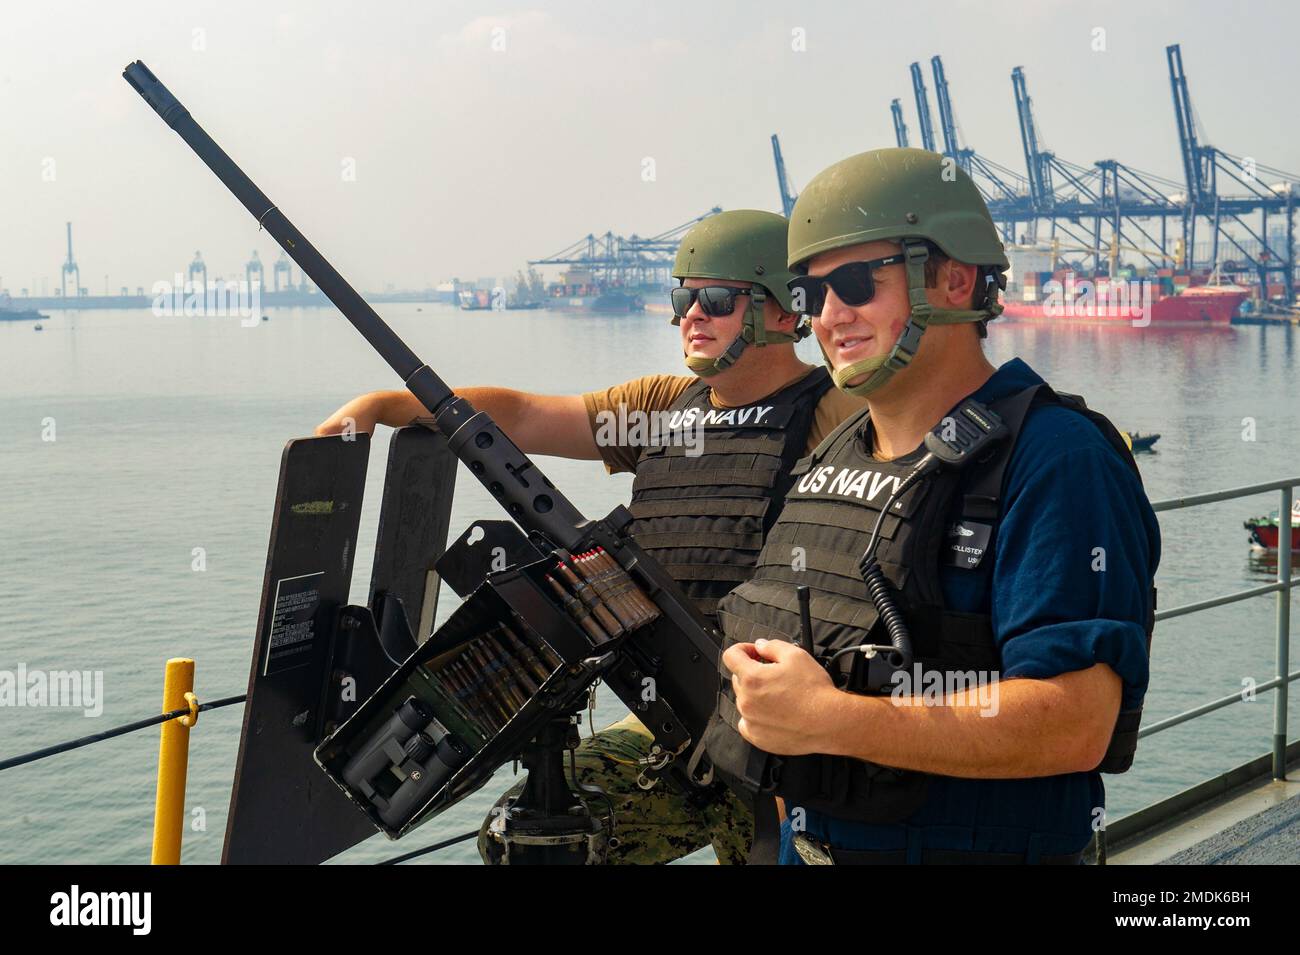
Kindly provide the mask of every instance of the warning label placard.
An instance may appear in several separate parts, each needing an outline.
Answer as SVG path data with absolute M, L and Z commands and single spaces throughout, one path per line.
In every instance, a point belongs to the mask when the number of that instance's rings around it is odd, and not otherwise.
M 318 585 L 324 575 L 323 571 L 277 581 L 272 619 L 263 669 L 264 676 L 308 663 L 316 636 L 315 619 L 320 600 Z

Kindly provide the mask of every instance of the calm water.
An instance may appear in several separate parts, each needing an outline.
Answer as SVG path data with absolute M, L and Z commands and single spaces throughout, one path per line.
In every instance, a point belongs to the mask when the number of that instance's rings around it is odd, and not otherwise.
M 103 716 L 87 719 L 79 710 L 20 708 L 0 712 L 0 756 L 24 752 L 158 712 L 164 659 L 184 655 L 197 659 L 196 690 L 203 700 L 245 691 L 281 448 L 359 391 L 396 387 L 394 376 L 333 310 L 280 310 L 251 330 L 234 319 L 157 318 L 146 312 L 54 313 L 39 334 L 27 323 L 0 323 L 0 406 L 7 434 L 0 456 L 0 669 L 103 670 Z M 1139 459 L 1153 500 L 1300 474 L 1296 332 L 1288 327 L 1202 331 L 1001 325 L 988 340 L 995 363 L 1019 354 L 1060 389 L 1082 393 L 1121 427 L 1163 433 L 1156 453 Z M 542 312 L 469 315 L 441 306 L 389 305 L 379 309 L 409 344 L 453 385 L 498 384 L 555 394 L 594 389 L 648 372 L 678 372 L 674 331 L 660 315 L 599 317 Z M 143 862 L 149 857 L 158 732 L 151 729 L 0 774 L 0 862 Z M 1273 596 L 1162 623 L 1156 632 L 1148 722 L 1273 676 Z M 1270 749 L 1272 694 L 1254 703 L 1238 705 L 1144 741 L 1134 772 L 1107 780 L 1112 819 Z M 1272 495 L 1168 514 L 1163 521 L 1165 553 L 1158 582 L 1163 608 L 1261 583 L 1275 567 L 1250 557 L 1241 521 L 1278 506 Z M 185 862 L 218 861 L 240 724 L 238 707 L 205 713 L 192 739 L 187 806 L 207 829 L 185 833 Z M 377 835 L 339 858 L 370 863 L 475 827 L 508 779 L 508 768 L 492 784 L 398 844 Z M 602 514 L 629 496 L 629 477 L 607 477 L 599 464 L 544 459 L 541 465 L 587 514 Z M 452 533 L 499 510 L 476 481 L 459 480 Z M 365 601 L 377 514 L 363 518 L 352 600 Z M 375 440 L 367 503 L 376 510 L 389 431 Z M 472 844 L 437 853 L 430 862 L 477 861 Z M 620 703 L 606 695 L 596 719 L 617 719 Z M 206 549 L 207 571 L 191 570 L 193 548 Z M 439 608 L 443 620 L 457 602 L 448 590 Z M 1242 439 L 1251 418 L 1255 440 Z M 707 849 L 691 861 L 712 861 Z

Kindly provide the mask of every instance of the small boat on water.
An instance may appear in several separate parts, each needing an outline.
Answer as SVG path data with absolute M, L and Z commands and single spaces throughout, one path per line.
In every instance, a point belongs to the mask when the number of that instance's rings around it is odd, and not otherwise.
M 1280 512 L 1274 509 L 1269 516 L 1249 519 L 1242 524 L 1250 533 L 1249 541 L 1253 550 L 1277 551 L 1279 545 L 1280 525 Z M 1295 500 L 1291 512 L 1291 551 L 1300 551 L 1300 500 Z
M 1153 451 L 1153 446 L 1161 437 L 1160 433 L 1153 433 L 1145 434 L 1136 431 L 1128 433 L 1132 449 L 1135 453 L 1140 452 L 1149 452 Z

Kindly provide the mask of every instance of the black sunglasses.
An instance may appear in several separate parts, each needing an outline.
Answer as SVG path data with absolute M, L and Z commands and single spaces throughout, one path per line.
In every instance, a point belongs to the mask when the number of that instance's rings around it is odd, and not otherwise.
M 681 286 L 671 289 L 670 295 L 674 315 L 679 319 L 685 317 L 697 298 L 705 315 L 714 318 L 728 316 L 734 311 L 736 297 L 740 295 L 750 295 L 750 289 L 721 286 L 706 286 L 697 288 Z
M 788 287 L 794 297 L 795 312 L 812 316 L 820 315 L 825 302 L 825 289 L 828 285 L 846 306 L 859 306 L 869 303 L 874 296 L 875 286 L 873 273 L 875 269 L 907 261 L 905 254 L 897 254 L 874 260 L 852 262 L 842 265 L 823 276 L 801 276 L 788 282 Z

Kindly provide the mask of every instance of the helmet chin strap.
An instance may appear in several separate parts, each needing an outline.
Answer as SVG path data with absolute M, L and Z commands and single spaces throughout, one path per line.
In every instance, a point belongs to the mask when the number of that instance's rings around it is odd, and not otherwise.
M 997 301 L 997 286 L 990 286 L 988 304 L 980 309 L 959 310 L 934 308 L 927 299 L 924 267 L 930 253 L 925 243 L 912 240 L 903 240 L 910 306 L 909 320 L 888 354 L 860 360 L 840 369 L 835 369 L 822 349 L 835 384 L 840 390 L 857 397 L 865 397 L 876 391 L 900 371 L 908 366 L 919 348 L 920 339 L 929 325 L 969 323 L 993 319 L 1002 313 L 1002 307 Z M 855 386 L 848 383 L 865 374 L 866 378 Z
M 767 293 L 761 286 L 753 285 L 750 291 L 750 303 L 742 324 L 742 330 L 722 355 L 715 359 L 693 356 L 685 356 L 685 363 L 690 371 L 702 378 L 708 378 L 734 365 L 747 346 L 752 344 L 759 348 L 769 344 L 795 343 L 808 333 L 807 327 L 799 328 L 793 335 L 766 329 L 762 313 Z

